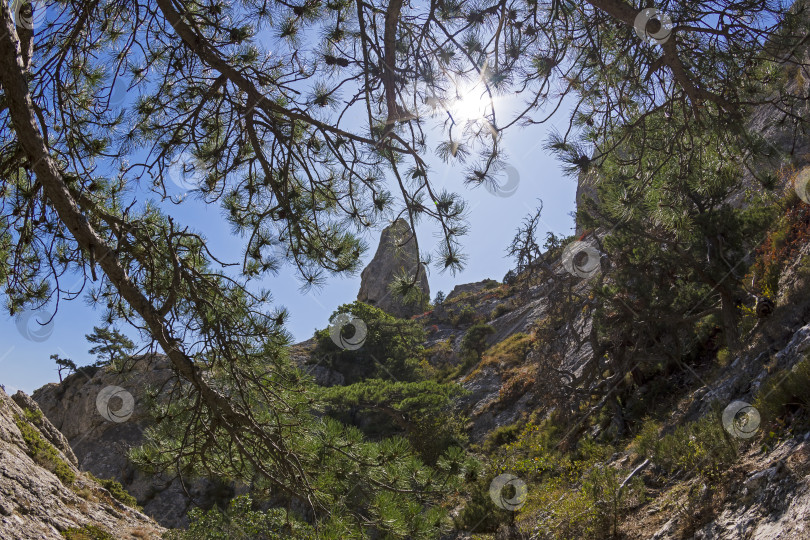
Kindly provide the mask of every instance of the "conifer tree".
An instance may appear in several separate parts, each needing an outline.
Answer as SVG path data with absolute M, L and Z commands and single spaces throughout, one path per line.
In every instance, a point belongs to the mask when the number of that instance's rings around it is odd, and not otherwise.
M 770 105 L 801 131 L 805 88 L 786 81 L 807 72 L 800 56 L 790 55 L 807 38 L 802 3 L 791 10 L 778 1 L 668 2 L 661 6 L 674 25 L 625 0 L 478 2 L 439 0 L 426 3 L 325 1 L 262 2 L 207 0 L 127 0 L 119 2 L 19 2 L 0 8 L 0 272 L 10 313 L 76 296 L 87 287 L 108 322 L 126 321 L 167 355 L 178 377 L 141 461 L 172 470 L 233 477 L 305 502 L 314 520 L 336 536 L 370 527 L 392 537 L 436 535 L 437 510 L 423 511 L 441 496 L 435 488 L 463 470 L 463 459 L 453 453 L 428 473 L 399 439 L 372 445 L 354 431 L 311 415 L 316 399 L 307 381 L 286 358 L 285 312 L 270 307 L 270 293 L 252 285 L 287 262 L 307 285 L 357 269 L 364 246 L 359 233 L 392 217 L 434 220 L 442 234 L 435 251 L 438 268 L 461 268 L 464 200 L 437 188 L 422 154 L 433 149 L 444 159 L 469 162 L 464 176 L 472 186 L 491 181 L 503 166 L 502 131 L 513 125 L 541 121 L 568 96 L 576 102 L 568 130 L 557 143 L 580 168 L 591 165 L 587 144 L 599 140 L 624 145 L 616 130 L 643 130 L 647 117 L 663 111 L 683 119 L 676 132 L 665 132 L 667 145 L 692 133 L 697 117 L 733 132 L 745 129 L 745 114 L 757 105 Z M 176 188 L 224 211 L 232 227 L 246 239 L 239 273 L 216 257 L 205 238 L 178 218 L 170 203 L 182 204 Z M 489 104 L 481 120 L 465 121 L 453 108 L 457 95 L 476 92 Z M 511 118 L 497 118 L 491 100 L 515 88 L 526 106 Z M 633 164 L 639 173 L 656 166 L 656 150 L 642 144 Z M 582 143 L 569 140 L 580 126 L 588 126 L 592 138 Z M 442 139 L 434 146 L 426 132 L 438 121 Z

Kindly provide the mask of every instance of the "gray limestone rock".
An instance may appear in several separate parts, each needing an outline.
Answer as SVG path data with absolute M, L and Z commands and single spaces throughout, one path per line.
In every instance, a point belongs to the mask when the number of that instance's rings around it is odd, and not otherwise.
M 408 223 L 402 218 L 387 227 L 382 232 L 379 245 L 374 257 L 367 267 L 362 271 L 360 289 L 357 300 L 378 307 L 395 316 L 405 318 L 420 313 L 431 296 L 425 267 L 421 264 L 413 234 Z M 396 277 L 403 273 L 412 276 L 418 274 L 417 286 L 424 300 L 406 303 L 390 287 Z
M 45 419 L 29 421 L 38 431 L 39 435 L 57 448 L 59 457 L 77 478 L 67 486 L 52 472 L 33 460 L 16 420 L 25 417 L 24 408 L 30 410 L 31 400 L 27 395 L 19 393 L 12 399 L 0 388 L 0 538 L 7 540 L 50 539 L 57 540 L 63 538 L 62 532 L 92 525 L 120 539 L 160 539 L 164 529 L 144 514 L 126 506 L 111 497 L 109 492 L 92 479 L 80 473 L 74 464 L 75 458 L 69 448 L 62 450 L 62 443 L 54 434 L 55 428 Z
M 51 383 L 35 391 L 33 397 L 45 415 L 67 439 L 76 455 L 79 468 L 101 478 L 111 478 L 121 483 L 138 501 L 145 513 L 165 527 L 184 527 L 188 522 L 187 511 L 195 505 L 206 507 L 232 494 L 232 488 L 202 479 L 186 482 L 187 495 L 178 479 L 150 475 L 135 467 L 127 457 L 128 450 L 143 443 L 143 432 L 152 422 L 145 398 L 147 386 L 170 388 L 174 374 L 166 356 L 153 355 L 136 358 L 129 373 L 121 374 L 101 368 L 85 368 L 66 378 L 61 384 Z M 133 414 L 124 421 L 110 421 L 101 415 L 97 401 L 101 391 L 108 386 L 119 386 L 133 396 Z M 123 404 L 112 399 L 108 405 L 114 411 Z

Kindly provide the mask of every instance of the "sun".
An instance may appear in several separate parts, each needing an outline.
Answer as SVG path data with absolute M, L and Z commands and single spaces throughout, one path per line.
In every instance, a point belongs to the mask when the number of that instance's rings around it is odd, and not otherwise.
M 451 107 L 451 113 L 454 119 L 458 122 L 474 122 L 485 119 L 491 111 L 492 103 L 484 85 L 479 84 L 458 87 L 457 96 Z

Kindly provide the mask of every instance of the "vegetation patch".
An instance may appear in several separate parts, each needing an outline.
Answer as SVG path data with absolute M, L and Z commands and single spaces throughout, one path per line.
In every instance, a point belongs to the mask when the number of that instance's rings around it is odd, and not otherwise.
M 398 382 L 374 379 L 346 386 L 337 386 L 323 389 L 323 397 L 337 413 L 341 411 L 355 417 L 359 411 L 374 413 L 374 421 L 368 423 L 373 427 L 363 430 L 370 434 L 391 436 L 403 432 L 416 452 L 428 463 L 432 464 L 453 444 L 458 444 L 465 439 L 462 419 L 452 412 L 452 400 L 467 393 L 460 386 L 453 384 L 442 384 L 435 381 L 407 382 Z
M 494 451 L 491 467 L 471 489 L 471 499 L 460 515 L 459 521 L 461 526 L 475 532 L 494 533 L 501 524 L 514 521 L 535 531 L 540 538 L 607 538 L 616 534 L 621 517 L 644 500 L 643 486 L 640 477 L 622 485 L 629 472 L 606 465 L 615 450 L 612 446 L 599 443 L 587 437 L 581 439 L 572 452 L 561 451 L 556 447 L 565 431 L 553 416 L 541 421 L 530 420 L 522 429 L 510 425 L 491 437 L 484 446 Z M 492 503 L 487 504 L 489 483 L 495 476 L 506 472 L 513 474 L 530 486 L 525 503 L 515 514 L 492 510 Z M 504 440 L 511 441 L 497 448 L 497 443 Z
M 759 392 L 754 405 L 765 421 L 775 428 L 782 428 L 789 422 L 794 429 L 805 428 L 810 422 L 808 415 L 810 411 L 810 394 L 808 390 L 810 386 L 810 360 L 806 356 L 789 371 L 772 375 L 768 381 Z
M 451 311 L 449 316 L 449 320 L 453 326 L 460 327 L 482 322 L 483 317 L 481 317 L 471 305 L 465 304 L 460 309 Z
M 76 478 L 75 474 L 68 464 L 61 458 L 57 449 L 42 437 L 37 428 L 24 418 L 15 413 L 15 422 L 27 446 L 28 453 L 37 464 L 45 468 L 57 476 L 64 486 L 68 486 L 72 485 Z M 27 409 L 26 416 L 29 416 Z
M 477 323 L 469 328 L 462 339 L 460 346 L 460 355 L 462 362 L 454 377 L 462 374 L 481 361 L 483 352 L 487 349 L 487 338 L 495 332 L 494 328 L 484 323 Z
M 123 504 L 139 511 L 143 509 L 137 504 L 137 499 L 126 491 L 122 484 L 113 479 L 101 479 L 88 472 L 87 474 L 90 478 L 98 483 L 108 491 L 109 491 L 110 495 Z
M 676 427 L 673 432 L 662 437 L 659 435 L 660 427 L 652 420 L 645 422 L 634 442 L 634 446 L 639 454 L 650 459 L 657 465 L 662 467 L 672 476 L 688 477 L 698 474 L 710 481 L 717 481 L 725 470 L 733 463 L 738 454 L 737 443 L 727 435 L 723 427 L 719 411 L 714 411 L 697 421 Z
M 538 372 L 538 366 L 530 364 L 517 367 L 506 372 L 503 376 L 503 382 L 499 392 L 498 402 L 503 407 L 513 403 L 521 397 L 531 388 L 535 385 Z
M 486 350 L 483 355 L 482 365 L 500 365 L 506 367 L 516 365 L 524 360 L 533 342 L 533 338 L 529 335 L 524 333 L 515 333 Z
M 332 322 L 339 314 L 350 314 L 355 318 L 362 320 L 366 326 L 366 333 L 362 346 L 356 349 L 343 349 L 333 341 L 328 328 L 315 332 L 316 346 L 313 357 L 325 365 L 343 374 L 348 384 L 371 378 L 385 379 L 392 378 L 402 381 L 413 381 L 424 379 L 420 367 L 420 361 L 424 356 L 425 331 L 419 322 L 397 318 L 376 307 L 360 302 L 353 302 L 339 307 L 332 317 Z M 345 325 L 341 330 L 343 338 L 350 339 L 356 330 L 350 325 Z
M 792 189 L 783 204 L 786 208 L 775 226 L 768 234 L 766 239 L 758 249 L 756 259 L 749 274 L 754 282 L 758 293 L 775 301 L 778 291 L 779 280 L 786 262 L 797 252 L 800 247 L 810 242 L 810 206 L 802 202 L 795 194 Z
M 87 524 L 80 528 L 70 528 L 61 532 L 61 535 L 67 540 L 115 540 L 115 537 L 103 529 L 95 525 Z
M 489 316 L 489 319 L 492 320 L 496 319 L 507 313 L 511 312 L 515 309 L 515 305 L 511 302 L 505 302 L 497 305 L 492 311 Z
M 233 499 L 224 511 L 216 507 L 206 511 L 196 507 L 189 512 L 190 523 L 187 530 L 171 530 L 163 537 L 169 540 L 247 540 L 258 538 L 269 540 L 279 540 L 293 538 L 304 540 L 317 538 L 315 532 L 310 526 L 299 521 L 287 519 L 286 512 L 282 509 L 271 509 L 265 512 L 255 510 L 253 502 L 249 496 L 243 495 Z M 336 526 L 331 532 L 346 531 L 346 525 L 342 527 Z

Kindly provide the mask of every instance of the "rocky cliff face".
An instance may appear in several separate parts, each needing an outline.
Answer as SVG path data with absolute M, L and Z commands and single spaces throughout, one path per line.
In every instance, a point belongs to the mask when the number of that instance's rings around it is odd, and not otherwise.
M 186 526 L 188 509 L 195 504 L 208 508 L 219 498 L 233 496 L 230 487 L 202 480 L 186 483 L 187 495 L 179 479 L 151 476 L 137 469 L 127 458 L 128 449 L 142 444 L 144 430 L 152 420 L 143 397 L 148 386 L 160 388 L 173 377 L 167 358 L 161 355 L 138 358 L 129 373 L 122 375 L 102 369 L 85 369 L 72 375 L 59 384 L 51 383 L 35 391 L 33 396 L 46 416 L 66 438 L 75 453 L 79 469 L 90 472 L 99 478 L 112 478 L 118 481 L 135 497 L 146 513 L 162 525 L 171 528 Z M 98 398 L 102 389 L 111 386 L 121 387 L 132 396 L 132 411 L 122 411 L 118 418 L 111 414 L 112 422 L 98 414 Z M 109 402 L 113 412 L 124 406 L 124 402 L 116 403 L 114 399 Z
M 361 285 L 357 300 L 380 308 L 393 315 L 400 317 L 408 317 L 422 312 L 424 303 L 418 300 L 406 302 L 389 287 L 397 276 L 404 274 L 410 276 L 418 275 L 417 286 L 425 301 L 430 299 L 430 291 L 425 267 L 421 263 L 412 231 L 406 220 L 400 219 L 382 230 L 379 246 L 374 257 L 361 274 Z
M 94 479 L 80 472 L 76 465 L 76 458 L 64 438 L 28 396 L 18 391 L 13 400 L 0 388 L 0 538 L 6 540 L 61 539 L 70 532 L 88 534 L 80 538 L 97 538 L 90 533 L 105 532 L 117 539 L 139 539 L 160 538 L 164 529 L 144 514 L 121 503 Z

